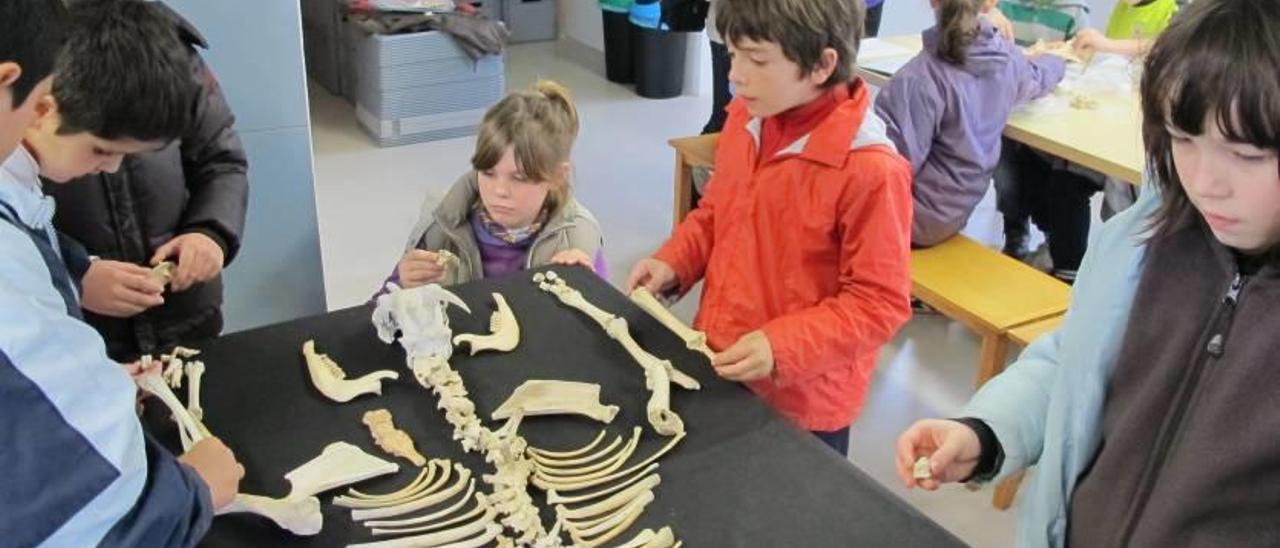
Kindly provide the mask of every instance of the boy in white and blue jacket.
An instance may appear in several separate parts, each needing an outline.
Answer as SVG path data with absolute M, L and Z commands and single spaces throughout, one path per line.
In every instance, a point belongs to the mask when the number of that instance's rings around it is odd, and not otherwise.
M 0 467 L 7 477 L 0 485 L 0 542 L 7 546 L 193 546 L 207 533 L 215 509 L 233 499 L 244 470 L 220 441 L 209 438 L 178 459 L 145 434 L 136 415 L 136 389 L 125 367 L 108 359 L 99 334 L 80 320 L 81 281 L 90 259 L 75 242 L 59 236 L 51 225 L 54 203 L 42 194 L 39 175 L 69 176 L 118 168 L 122 156 L 174 138 L 169 129 L 183 120 L 193 92 L 187 79 L 173 77 L 173 71 L 188 68 L 163 55 L 172 36 L 154 32 L 154 8 L 141 2 L 110 0 L 79 5 L 69 17 L 60 0 L 0 0 L 0 157 L 6 158 L 0 168 L 0 443 Z M 52 99 L 51 88 L 63 97 L 93 98 L 86 101 Z

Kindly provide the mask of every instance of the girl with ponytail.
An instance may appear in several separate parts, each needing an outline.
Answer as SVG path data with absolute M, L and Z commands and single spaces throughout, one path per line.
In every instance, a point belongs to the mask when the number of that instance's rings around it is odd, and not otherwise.
M 913 169 L 913 202 L 912 244 L 917 247 L 931 247 L 957 234 L 965 226 L 972 211 L 985 194 L 1000 157 L 1002 130 L 1012 109 L 1020 103 L 1048 94 L 1064 76 L 1064 60 L 1050 56 L 1027 58 L 1015 44 L 1003 37 L 992 23 L 978 14 L 991 9 L 992 0 L 932 0 L 937 25 L 923 32 L 923 51 L 896 73 L 877 98 L 874 108 L 888 126 L 888 135 Z

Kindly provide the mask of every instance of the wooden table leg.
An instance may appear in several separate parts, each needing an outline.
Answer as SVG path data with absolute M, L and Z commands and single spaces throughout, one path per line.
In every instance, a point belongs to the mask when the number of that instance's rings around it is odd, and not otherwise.
M 993 494 L 992 503 L 994 507 L 1000 510 L 1007 510 L 1012 504 L 1015 498 L 1021 482 L 1026 471 L 1020 471 L 1000 483 L 996 488 Z
M 677 151 L 676 154 L 674 194 L 673 223 L 672 228 L 673 232 L 691 209 L 692 195 L 693 191 L 692 170 L 684 153 Z
M 1007 337 L 998 333 L 983 333 L 980 353 L 979 370 L 976 386 L 980 387 L 986 382 L 1004 370 L 1009 343 Z

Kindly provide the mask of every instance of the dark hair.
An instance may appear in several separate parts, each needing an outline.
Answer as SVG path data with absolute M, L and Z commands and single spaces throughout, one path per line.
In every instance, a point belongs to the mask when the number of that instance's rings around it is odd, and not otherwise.
M 968 48 L 976 38 L 980 29 L 978 18 L 982 0 L 938 0 L 935 14 L 938 37 L 938 48 L 937 55 L 943 60 L 956 65 L 963 65 L 966 61 Z
M 818 68 L 822 53 L 827 48 L 832 48 L 837 54 L 837 66 L 823 86 L 827 87 L 851 81 L 863 29 L 864 5 L 862 0 L 720 0 L 717 10 L 716 27 L 728 43 L 732 44 L 744 39 L 778 44 L 786 58 L 800 66 L 804 74 L 809 74 Z
M 85 0 L 71 4 L 71 28 L 67 45 L 59 59 L 53 91 L 61 116 L 60 134 L 87 132 L 104 139 L 130 138 L 141 141 L 172 140 L 182 135 L 191 118 L 197 91 L 192 50 L 180 39 L 176 22 L 165 14 L 157 4 L 135 0 Z
M 0 62 L 13 62 L 19 65 L 22 71 L 20 77 L 11 85 L 13 109 L 24 103 L 37 84 L 53 73 L 56 58 L 66 39 L 67 21 L 66 9 L 61 0 L 0 0 Z
M 1275 0 L 1197 0 L 1180 13 L 1156 41 L 1146 59 L 1141 85 L 1144 143 L 1148 164 L 1162 190 L 1162 204 L 1151 220 L 1156 236 L 1167 235 L 1194 217 L 1193 207 L 1186 194 L 1174 164 L 1169 126 L 1195 136 L 1203 134 L 1206 117 L 1212 113 L 1222 133 L 1228 139 L 1265 149 L 1280 150 L 1280 16 L 1280 3 Z

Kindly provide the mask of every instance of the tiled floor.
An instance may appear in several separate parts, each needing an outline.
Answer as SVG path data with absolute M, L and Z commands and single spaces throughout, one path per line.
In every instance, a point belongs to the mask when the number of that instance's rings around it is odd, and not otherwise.
M 575 185 L 578 198 L 595 212 L 603 224 L 611 282 L 620 284 L 631 264 L 654 249 L 670 230 L 673 155 L 666 143 L 667 138 L 696 133 L 706 117 L 709 101 L 697 96 L 658 101 L 643 99 L 581 67 L 557 58 L 551 43 L 513 46 L 508 59 L 509 86 L 522 88 L 538 77 L 553 78 L 569 86 L 576 94 L 583 124 L 575 153 Z M 377 148 L 355 126 L 351 107 L 313 86 L 311 96 L 318 205 L 327 297 L 331 308 L 341 308 L 365 301 L 392 267 L 426 192 L 441 192 L 467 167 L 473 141 L 469 138 L 384 149 Z M 971 394 L 977 356 L 977 339 L 960 327 L 939 317 L 922 317 L 912 321 L 885 350 L 864 413 L 852 429 L 850 460 L 973 546 L 1000 547 L 1013 545 L 1013 512 L 996 512 L 989 504 L 989 491 L 972 493 L 956 486 L 937 493 L 909 492 L 898 485 L 892 471 L 892 447 L 898 433 L 917 418 L 953 415 Z M 968 234 L 996 244 L 1000 237 L 990 195 L 974 216 Z M 681 316 L 690 317 L 696 295 L 677 306 Z M 902 25 L 902 15 L 891 12 L 885 26 Z

